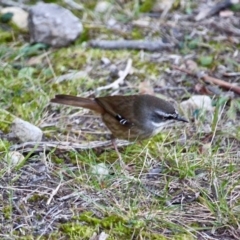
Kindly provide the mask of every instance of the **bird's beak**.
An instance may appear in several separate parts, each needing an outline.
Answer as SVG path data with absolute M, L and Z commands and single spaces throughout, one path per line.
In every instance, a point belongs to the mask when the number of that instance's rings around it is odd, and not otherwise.
M 178 115 L 176 119 L 174 119 L 180 121 L 185 122 L 189 122 L 187 119 L 179 115 Z

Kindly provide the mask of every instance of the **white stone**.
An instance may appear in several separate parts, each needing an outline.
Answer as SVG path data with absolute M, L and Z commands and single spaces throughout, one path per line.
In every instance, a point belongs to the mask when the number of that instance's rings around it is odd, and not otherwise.
M 107 167 L 104 163 L 99 163 L 101 164 L 98 164 L 94 166 L 91 167 L 91 172 L 92 174 L 103 175 L 101 176 L 105 175 L 108 175 L 109 173 L 109 171 Z
M 15 166 L 22 162 L 24 159 L 24 157 L 20 152 L 16 151 L 11 151 L 7 153 L 5 157 L 5 161 L 9 163 L 11 166 Z
M 28 12 L 27 12 L 22 9 L 18 7 L 7 7 L 0 10 L 1 14 L 11 13 L 13 14 L 12 21 L 15 25 L 21 29 L 26 30 L 28 29 Z
M 13 122 L 12 128 L 12 132 L 18 137 L 21 142 L 30 142 L 28 141 L 38 142 L 42 140 L 43 133 L 41 129 L 34 125 L 28 122 L 18 118 L 16 118 Z
M 212 112 L 214 111 L 214 107 L 212 105 L 212 101 L 210 97 L 205 95 L 197 95 L 193 96 L 187 100 L 180 103 L 180 107 L 185 111 L 190 111 L 198 109 L 201 109 Z
M 109 8 L 111 5 L 112 4 L 106 1 L 101 1 L 97 3 L 95 7 L 95 12 L 101 13 L 105 13 Z

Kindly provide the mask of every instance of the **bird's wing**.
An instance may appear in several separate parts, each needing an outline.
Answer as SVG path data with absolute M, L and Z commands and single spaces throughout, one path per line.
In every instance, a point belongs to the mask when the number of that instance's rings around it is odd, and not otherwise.
M 126 126 L 133 125 L 133 104 L 135 96 L 136 95 L 126 96 L 121 96 L 115 95 L 117 96 L 112 96 L 95 98 L 95 100 L 100 106 L 106 110 L 106 112 L 113 116 L 113 117 L 119 121 L 119 123 Z

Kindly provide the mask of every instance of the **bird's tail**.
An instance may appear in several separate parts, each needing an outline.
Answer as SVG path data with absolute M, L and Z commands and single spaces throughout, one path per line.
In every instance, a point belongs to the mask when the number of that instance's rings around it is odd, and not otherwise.
M 99 113 L 103 113 L 104 110 L 103 109 L 94 99 L 78 97 L 69 95 L 56 95 L 55 98 L 51 99 L 50 102 L 55 103 L 67 105 L 72 106 L 86 108 L 95 111 Z

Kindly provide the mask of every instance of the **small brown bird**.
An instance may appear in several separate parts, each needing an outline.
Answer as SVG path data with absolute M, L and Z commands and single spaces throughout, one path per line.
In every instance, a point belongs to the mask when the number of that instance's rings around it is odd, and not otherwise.
M 123 96 L 119 95 L 113 96 L 99 97 L 92 99 L 66 95 L 56 95 L 54 99 L 50 99 L 52 103 L 56 103 L 90 109 L 100 113 L 103 121 L 112 134 L 112 142 L 119 156 L 120 156 L 116 146 L 115 140 L 116 138 L 130 140 L 142 140 L 153 136 L 160 132 L 167 123 L 175 120 L 184 122 L 188 122 L 184 117 L 180 116 L 173 106 L 173 105 L 166 101 L 157 97 L 150 95 L 137 95 Z

